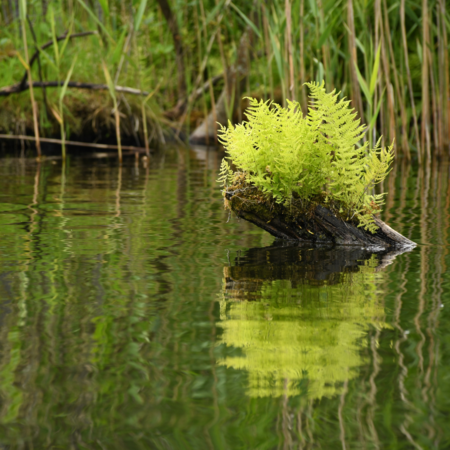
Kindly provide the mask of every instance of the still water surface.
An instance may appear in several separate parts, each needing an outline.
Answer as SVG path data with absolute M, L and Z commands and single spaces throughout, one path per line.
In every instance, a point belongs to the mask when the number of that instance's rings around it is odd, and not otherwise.
M 63 171 L 59 160 L 38 163 L 5 156 L 0 163 L 0 449 L 445 449 L 450 448 L 450 316 L 449 254 L 450 202 L 449 165 L 442 164 L 418 169 L 409 165 L 395 167 L 384 187 L 389 191 L 384 220 L 420 245 L 415 250 L 398 255 L 369 253 L 361 249 L 304 248 L 275 242 L 273 238 L 250 224 L 231 218 L 223 211 L 221 195 L 215 181 L 221 155 L 213 151 L 168 149 L 164 156 L 156 157 L 146 166 L 132 158 L 119 168 L 113 159 L 73 158 Z

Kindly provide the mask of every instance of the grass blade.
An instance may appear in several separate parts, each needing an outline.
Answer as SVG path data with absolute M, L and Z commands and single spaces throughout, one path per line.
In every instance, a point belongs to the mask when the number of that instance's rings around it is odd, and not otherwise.
M 377 51 L 371 77 L 369 89 L 371 99 L 372 98 L 375 90 L 378 77 L 379 66 L 381 50 L 381 46 L 379 44 Z
M 91 10 L 83 1 L 84 0 L 78 0 L 78 1 L 82 7 L 86 10 L 91 17 L 98 25 L 114 45 L 115 41 L 104 25 L 101 23 L 97 17 Z
M 234 3 L 230 3 L 230 6 L 237 12 L 247 25 L 248 26 L 253 30 L 258 37 L 259 38 L 261 39 L 261 34 L 257 27 Z
M 100 5 L 106 18 L 109 18 L 110 14 L 109 6 L 108 1 L 109 0 L 99 0 Z
M 366 98 L 366 99 L 370 106 L 372 106 L 372 96 L 366 82 L 362 76 L 357 65 L 355 60 L 354 64 L 356 72 L 358 81 L 361 88 Z
M 66 93 L 68 84 L 70 80 L 73 70 L 77 60 L 77 56 L 76 56 L 73 61 L 71 66 L 69 70 L 62 88 L 60 94 L 60 99 L 62 100 L 64 97 Z
M 145 10 L 147 4 L 147 0 L 141 0 L 136 17 L 135 16 L 134 29 L 136 33 L 137 33 L 139 29 Z

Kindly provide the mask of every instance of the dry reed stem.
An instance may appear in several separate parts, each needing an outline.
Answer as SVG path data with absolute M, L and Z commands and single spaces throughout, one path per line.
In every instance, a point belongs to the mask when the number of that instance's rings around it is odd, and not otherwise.
M 434 148 L 436 148 L 438 156 L 440 155 L 440 150 L 438 133 L 439 125 L 438 115 L 437 108 L 438 108 L 437 103 L 437 98 L 439 94 L 437 90 L 437 86 L 435 80 L 435 72 L 433 69 L 433 56 L 430 51 L 429 58 L 429 74 L 431 93 L 432 93 L 431 98 L 432 114 L 433 122 L 434 126 L 432 128 L 434 144 Z M 433 39 L 429 40 L 432 41 Z
M 291 29 L 292 25 L 291 8 L 291 4 L 290 0 L 285 0 L 286 29 L 286 42 L 288 55 L 289 67 L 289 80 L 288 85 L 289 87 L 288 92 L 290 92 L 290 98 L 292 101 L 295 100 L 295 80 L 293 58 L 292 31 Z
M 322 52 L 322 56 L 324 71 L 324 77 L 326 80 L 327 85 L 327 89 L 333 90 L 333 84 L 330 79 L 331 75 L 330 64 L 329 48 L 324 42 L 321 47 Z M 322 29 L 325 28 L 324 8 L 321 0 L 317 0 L 317 5 L 319 10 L 320 18 L 320 22 L 322 26 L 321 33 L 325 30 Z
M 428 0 L 422 0 L 422 106 L 421 129 L 421 147 L 426 150 L 427 157 L 430 158 L 431 149 L 429 115 L 429 81 L 428 52 L 429 38 L 428 5 Z
M 264 4 L 262 4 L 262 15 L 263 25 L 264 37 L 265 51 L 268 64 L 270 91 L 271 98 L 274 99 L 274 86 L 272 68 L 271 62 L 272 60 L 270 41 L 269 34 L 269 27 L 266 10 Z M 304 83 L 304 81 L 301 82 Z
M 389 130 L 388 141 L 396 140 L 395 105 L 393 94 L 393 87 L 390 78 L 390 70 L 388 60 L 388 51 L 385 44 L 382 13 L 382 7 L 381 0 L 376 0 L 375 5 L 375 13 L 378 20 L 378 26 L 380 30 L 381 59 L 386 85 L 386 92 L 388 103 Z M 397 155 L 397 142 L 395 148 L 395 149 Z
M 306 91 L 304 85 L 305 81 L 306 83 L 305 76 L 304 51 L 304 0 L 300 0 L 300 9 L 299 13 L 300 17 L 299 16 L 300 22 L 300 43 L 299 41 L 300 49 L 300 71 L 301 97 L 301 102 L 303 114 L 306 115 L 307 111 L 307 106 Z
M 400 143 L 402 147 L 402 150 L 408 160 L 412 159 L 411 158 L 408 142 L 404 137 L 407 136 L 407 119 L 399 82 L 398 78 L 398 74 L 395 62 L 395 56 L 392 44 L 391 33 L 388 16 L 387 9 L 386 0 L 383 0 L 384 12 L 384 21 L 389 50 L 389 54 L 393 73 L 395 88 L 397 95 L 400 112 L 402 131 L 402 138 Z
M 36 148 L 38 157 L 42 156 L 41 155 L 41 149 L 39 135 L 38 114 L 37 107 L 34 96 L 33 85 L 30 63 L 28 51 L 25 20 L 22 17 L 21 22 L 22 36 L 24 48 L 25 57 L 25 61 L 27 65 L 28 84 L 30 85 L 30 97 L 32 108 L 35 139 Z
M 353 94 L 352 94 L 354 103 L 353 104 L 355 108 L 358 112 L 362 122 L 364 122 L 363 108 L 362 101 L 361 92 L 357 75 L 356 71 L 357 59 L 356 39 L 354 21 L 353 0 L 347 0 L 347 24 L 350 31 L 348 41 L 349 45 L 350 61 L 350 70 L 352 90 Z
M 439 0 L 437 7 L 437 18 L 439 34 L 438 37 L 438 52 L 439 80 L 439 89 L 440 93 L 439 97 L 439 111 L 440 115 L 439 119 L 440 135 L 440 145 L 442 150 L 444 149 L 445 145 L 450 143 L 449 139 L 450 127 L 450 121 L 447 127 L 447 121 L 450 117 L 450 96 L 449 81 L 448 50 L 448 42 L 446 30 L 445 15 L 445 3 L 443 0 Z
M 400 9 L 401 29 L 403 48 L 407 78 L 408 87 L 409 92 L 413 118 L 415 135 L 419 165 L 421 162 L 421 158 L 422 154 L 420 142 L 420 137 L 418 127 L 418 123 L 412 81 L 409 63 L 408 48 L 406 32 L 405 19 L 405 0 L 401 0 Z M 403 138 L 406 139 L 405 135 Z
M 446 141 L 445 145 L 449 145 L 449 154 L 450 152 L 450 72 L 449 55 L 448 51 L 445 51 L 444 56 L 443 67 L 445 71 L 445 83 L 446 87 L 444 93 L 446 100 L 447 98 L 446 104 L 444 104 L 444 113 L 446 116 L 446 121 L 443 127 L 446 132 Z M 444 0 L 440 0 L 440 4 L 441 6 L 440 10 L 441 14 L 440 14 L 442 26 L 443 44 L 443 50 L 447 49 L 448 50 L 449 46 L 447 34 L 447 30 L 445 18 L 446 16 L 446 4 Z
M 215 137 L 215 141 L 217 144 L 217 118 L 216 103 L 214 94 L 213 85 L 211 79 L 210 70 L 208 70 L 208 79 L 209 91 L 211 102 L 211 106 L 213 118 L 213 134 Z M 205 39 L 207 38 L 206 21 L 205 11 L 204 9 L 203 0 L 200 0 L 200 4 L 202 17 L 203 31 L 204 29 Z M 220 30 L 220 26 L 218 26 L 217 33 L 217 40 L 220 40 L 221 33 Z M 207 129 L 206 134 L 207 144 L 209 144 L 209 133 Z M 208 126 L 208 121 L 205 121 L 206 125 Z

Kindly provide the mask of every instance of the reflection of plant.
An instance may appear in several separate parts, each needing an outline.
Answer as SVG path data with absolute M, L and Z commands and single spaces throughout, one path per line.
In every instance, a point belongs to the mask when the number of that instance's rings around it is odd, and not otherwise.
M 343 382 L 357 376 L 359 366 L 365 362 L 360 352 L 369 326 L 383 327 L 384 308 L 377 300 L 376 275 L 371 259 L 357 273 L 345 274 L 340 284 L 317 287 L 301 284 L 294 289 L 290 280 L 264 281 L 257 296 L 262 301 L 236 301 L 231 290 L 221 302 L 221 326 L 223 330 L 221 342 L 227 345 L 242 349 L 244 355 L 224 358 L 219 364 L 248 371 L 249 375 L 248 395 L 255 396 L 299 395 L 304 384 L 309 398 L 318 398 L 339 394 Z M 242 297 L 241 291 L 235 297 Z
M 248 122 L 221 129 L 221 140 L 235 166 L 245 173 L 246 180 L 279 203 L 290 203 L 294 197 L 303 201 L 324 203 L 348 219 L 354 216 L 367 230 L 376 231 L 373 216 L 382 206 L 384 194 L 373 195 L 369 192 L 386 177 L 393 158 L 392 145 L 388 149 L 380 147 L 380 140 L 372 150 L 367 142 L 358 148 L 357 144 L 364 135 L 364 128 L 349 105 L 349 101 L 338 100 L 339 93 L 326 93 L 323 84 L 307 83 L 311 91 L 311 104 L 308 115 L 304 117 L 297 102 L 288 102 L 288 108 L 283 108 L 277 104 L 250 99 L 250 106 L 247 112 Z M 222 164 L 220 181 L 224 184 L 233 180 L 227 161 Z

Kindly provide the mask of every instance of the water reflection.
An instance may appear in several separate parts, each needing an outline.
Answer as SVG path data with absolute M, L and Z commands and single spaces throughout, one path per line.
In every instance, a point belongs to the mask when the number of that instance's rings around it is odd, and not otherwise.
M 450 295 L 450 188 L 449 165 L 441 164 L 417 170 L 412 166 L 395 166 L 384 186 L 389 193 L 383 219 L 403 234 L 421 245 L 413 251 L 395 258 L 395 254 L 370 254 L 360 250 L 310 249 L 272 246 L 273 238 L 247 222 L 228 219 L 216 181 L 220 155 L 216 152 L 175 148 L 147 162 L 126 160 L 121 168 L 111 160 L 70 160 L 65 168 L 51 160 L 36 162 L 5 157 L 0 163 L 0 448 L 143 449 L 340 449 L 441 449 L 449 447 L 450 383 Z
M 382 293 L 379 286 L 383 276 L 381 269 L 391 262 L 396 252 L 374 254 L 362 249 L 342 248 L 305 248 L 280 244 L 272 247 L 250 249 L 243 255 L 237 255 L 234 266 L 224 267 L 224 286 L 223 297 L 220 303 L 222 335 L 219 342 L 242 350 L 242 355 L 225 357 L 219 364 L 248 372 L 247 395 L 256 397 L 306 394 L 308 398 L 321 398 L 341 394 L 347 381 L 356 377 L 360 366 L 368 362 L 360 350 L 369 345 L 366 335 L 370 326 L 380 329 L 390 327 L 385 322 Z

